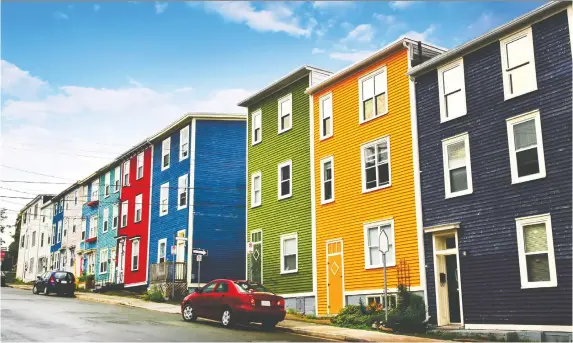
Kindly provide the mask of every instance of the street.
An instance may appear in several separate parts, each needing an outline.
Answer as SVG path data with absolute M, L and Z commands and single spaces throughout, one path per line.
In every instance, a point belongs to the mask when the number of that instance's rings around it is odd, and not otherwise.
M 123 306 L 98 303 L 63 297 L 35 295 L 30 291 L 1 287 L 1 341 L 140 341 L 144 342 L 159 341 L 322 341 L 311 337 L 275 331 L 266 331 L 255 325 L 230 329 L 222 328 L 221 324 L 200 319 L 194 323 L 184 322 L 180 315 L 163 313 Z

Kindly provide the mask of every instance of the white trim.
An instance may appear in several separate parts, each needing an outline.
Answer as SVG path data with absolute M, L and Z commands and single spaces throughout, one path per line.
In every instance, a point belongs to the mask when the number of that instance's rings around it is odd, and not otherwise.
M 108 273 L 109 261 L 105 260 L 104 260 L 106 268 L 106 270 L 102 272 L 101 268 L 102 264 L 101 258 L 103 253 L 105 252 L 106 257 L 109 257 L 108 250 L 107 248 L 103 248 L 98 251 L 98 275 L 108 274 L 106 273 Z M 64 251 L 64 255 L 65 257 L 65 253 Z
M 111 194 L 111 170 L 110 170 L 106 172 L 104 176 L 104 186 L 103 184 L 104 192 L 104 198 L 108 198 Z M 67 195 L 66 198 L 66 205 L 68 204 L 67 199 Z
M 359 124 L 362 124 L 384 116 L 389 113 L 389 100 L 388 81 L 387 66 L 385 65 L 363 76 L 358 79 L 358 86 L 359 90 L 358 94 L 359 106 Z M 372 78 L 373 86 L 373 95 L 372 99 L 373 103 L 373 117 L 369 119 L 364 119 L 363 117 L 364 115 L 362 91 L 362 85 L 365 80 L 371 78 Z M 383 73 L 385 77 L 384 82 L 386 97 L 386 111 L 378 116 L 376 113 L 376 99 L 375 76 L 381 74 Z
M 160 192 L 159 211 L 159 217 L 166 216 L 169 212 L 169 182 L 167 182 L 160 185 Z M 163 189 L 164 189 L 168 190 L 166 192 L 167 194 L 165 199 L 162 197 Z M 164 208 L 163 204 L 163 200 L 167 200 L 166 201 L 166 207 L 165 205 L 166 210 L 164 213 L 163 208 Z
M 278 134 L 280 134 L 288 131 L 292 129 L 293 119 L 292 92 L 287 95 L 282 97 L 277 101 L 278 105 Z M 282 129 L 281 126 L 282 112 L 282 108 L 281 104 L 290 100 L 290 104 L 291 110 L 289 116 L 290 114 L 290 126 L 287 128 Z
M 164 262 L 167 262 L 167 238 L 162 238 L 157 241 L 157 259 L 156 263 L 161 263 L 160 260 L 160 247 L 163 242 L 165 245 L 165 249 Z
M 179 210 L 187 208 L 189 201 L 188 197 L 189 193 L 189 178 L 188 174 L 183 174 L 185 175 L 181 175 L 178 177 L 177 188 L 177 210 Z M 186 197 L 184 205 L 180 205 L 181 194 L 185 193 Z M 182 179 L 184 180 L 185 188 L 183 192 L 181 189 L 181 185 L 180 185 Z
M 110 212 L 109 211 L 109 207 L 107 207 L 103 209 L 102 231 L 102 233 L 107 233 L 110 229 L 109 220 L 109 216 Z M 112 207 L 112 211 L 113 213 L 113 209 Z M 106 228 L 106 224 L 107 222 L 107 226 Z M 112 224 L 113 226 L 113 223 Z
M 530 112 L 506 119 L 508 139 L 508 143 L 512 184 L 514 184 L 545 178 L 546 174 L 542 131 L 540 119 L 540 113 L 538 109 Z M 534 120 L 536 132 L 536 143 L 539 172 L 535 174 L 519 177 L 518 173 L 514 137 L 513 126 L 532 119 Z
M 320 160 L 320 181 L 321 199 L 321 203 L 322 205 L 330 203 L 335 201 L 334 182 L 335 182 L 334 177 L 334 159 L 333 154 L 329 156 L 325 157 Z M 331 164 L 331 180 L 332 194 L 331 199 L 325 200 L 325 191 L 324 184 L 325 182 L 323 178 L 325 173 L 324 172 L 324 164 L 328 162 L 332 163 Z
M 261 284 L 263 284 L 263 279 L 264 281 L 263 275 L 264 277 L 263 272 L 264 252 L 264 248 L 263 244 L 264 238 L 263 230 L 261 229 L 255 229 L 250 231 L 250 232 L 247 236 L 247 240 L 249 240 L 254 243 L 252 239 L 252 235 L 255 233 L 261 233 L 261 238 L 260 243 L 261 247 L 260 262 L 261 269 L 260 274 Z M 282 255 L 281 258 L 282 260 Z
M 461 134 L 442 140 L 443 167 L 444 179 L 444 184 L 445 198 L 447 199 L 470 194 L 473 194 L 473 184 L 472 177 L 471 160 L 469 142 L 469 137 L 468 132 Z M 465 158 L 466 178 L 468 189 L 455 192 L 451 192 L 449 161 L 448 156 L 448 146 L 464 141 Z
M 262 112 L 261 108 L 260 108 L 252 112 L 251 113 L 251 146 L 254 146 L 262 142 Z M 255 121 L 255 116 L 258 116 L 256 115 L 260 116 L 260 136 L 258 141 L 255 141 L 255 134 L 254 136 L 255 129 L 255 125 L 254 127 Z
M 257 171 L 251 174 L 251 208 L 253 208 L 261 206 L 262 202 L 262 173 L 261 171 Z M 260 181 L 260 191 L 259 189 L 260 196 L 259 203 L 255 202 L 255 196 L 254 181 L 255 177 L 259 177 Z
M 148 284 L 147 283 L 147 281 L 145 281 L 141 282 L 128 284 L 124 284 L 124 286 L 125 288 L 139 286 Z
M 188 220 L 187 253 L 187 282 L 189 288 L 192 281 L 192 256 L 194 225 L 194 192 L 195 170 L 195 152 L 196 148 L 195 144 L 196 140 L 196 128 L 197 122 L 194 117 L 191 124 L 191 136 L 189 144 L 190 150 L 188 187 L 189 185 L 188 196 Z
M 188 158 L 189 156 L 190 145 L 189 142 L 189 126 L 187 123 L 187 125 L 179 130 L 179 162 L 180 162 Z M 182 156 L 183 149 L 183 143 L 182 145 L 183 140 L 180 138 L 185 137 L 186 137 L 187 143 L 187 154 L 186 156 Z M 186 136 L 182 134 L 185 133 L 184 129 L 185 131 L 186 129 Z
M 504 330 L 527 331 L 531 331 L 554 332 L 573 332 L 573 326 L 546 325 L 533 325 L 511 324 L 465 324 L 465 330 Z
M 464 310 L 463 301 L 462 290 L 461 269 L 460 259 L 459 248 L 459 244 L 458 233 L 456 230 L 455 237 L 456 247 L 457 251 L 456 256 L 457 268 L 458 284 L 459 290 L 458 294 L 459 298 L 460 313 L 460 317 L 461 325 L 464 325 L 465 322 L 464 317 Z
M 132 246 L 131 250 L 131 254 L 130 259 L 131 257 L 130 263 L 130 267 L 131 271 L 138 271 L 140 266 L 140 255 L 141 249 L 140 244 L 141 240 L 138 236 L 138 238 L 134 238 L 130 239 Z M 136 241 L 137 242 L 138 252 L 137 250 L 137 255 L 138 259 L 137 268 L 134 269 L 133 262 L 134 253 L 135 249 L 133 249 L 133 245 Z
M 150 157 L 151 161 L 150 166 L 150 183 L 149 192 L 148 225 L 148 231 L 147 240 L 148 244 L 146 252 L 149 252 L 151 237 L 150 233 L 151 229 L 151 225 L 152 203 L 153 203 L 152 198 L 152 193 L 153 187 L 152 189 L 153 179 L 153 164 L 154 144 L 150 144 L 151 148 Z M 149 267 L 150 263 L 149 264 L 149 258 L 146 264 L 145 283 L 146 285 L 149 280 Z M 125 266 L 125 254 L 123 254 L 124 262 Z M 145 165 L 145 153 L 144 155 L 144 167 Z M 125 244 L 124 247 L 125 249 Z
M 500 39 L 500 49 L 502 64 L 503 90 L 504 90 L 504 100 L 508 100 L 534 91 L 538 90 L 535 63 L 535 57 L 534 52 L 532 31 L 531 26 L 512 33 Z M 507 52 L 506 48 L 508 44 L 525 37 L 527 37 L 528 53 L 531 54 L 528 68 L 532 68 L 531 73 L 533 80 L 530 80 L 532 88 L 526 89 L 519 93 L 511 94 L 510 89 L 508 66 L 507 56 Z
M 292 197 L 293 172 L 292 164 L 292 160 L 288 160 L 278 165 L 278 170 L 277 174 L 278 186 L 277 190 L 278 196 L 278 200 L 280 200 Z M 288 194 L 284 195 L 281 194 L 281 183 L 287 180 L 282 180 L 281 175 L 281 168 L 286 167 L 284 166 L 289 166 L 289 172 L 290 176 L 289 183 L 289 190 Z M 262 185 L 261 183 L 261 187 L 262 189 Z M 262 196 L 262 191 L 261 194 Z
M 455 230 L 460 228 L 460 223 L 452 223 L 450 224 L 445 224 L 428 227 L 424 228 L 423 231 L 425 233 L 430 233 L 444 231 Z
M 390 187 L 392 184 L 391 158 L 390 139 L 389 134 L 382 137 L 366 143 L 363 143 L 360 147 L 361 158 L 361 162 L 360 169 L 361 167 L 362 185 L 362 193 L 367 193 Z M 388 170 L 389 178 L 388 183 L 381 186 L 377 186 L 368 190 L 366 187 L 365 158 L 365 149 L 370 146 L 378 144 L 385 141 L 387 146 L 388 160 Z M 378 176 L 378 166 L 375 163 L 376 172 Z M 375 152 L 376 159 L 378 155 L 376 151 Z M 376 181 L 378 183 L 378 177 Z
M 447 64 L 437 69 L 438 77 L 439 93 L 440 115 L 440 122 L 443 123 L 466 115 L 467 113 L 466 95 L 465 82 L 465 76 L 463 58 L 460 58 Z M 444 73 L 453 69 L 460 66 L 461 70 L 461 87 L 460 91 L 463 96 L 463 107 L 460 113 L 456 115 L 452 116 L 448 116 L 446 102 L 445 100 L 443 76 Z
M 161 146 L 162 144 L 161 165 L 161 171 L 163 171 L 169 168 L 171 164 L 170 162 L 171 160 L 171 135 L 163 140 L 162 141 Z M 167 166 L 164 166 L 164 159 L 165 155 L 169 157 Z M 166 151 L 165 147 L 165 143 L 167 142 L 167 146 L 168 148 Z
M 392 267 L 396 265 L 396 248 L 395 237 L 394 218 L 382 220 L 379 221 L 364 223 L 363 225 L 364 239 L 363 243 L 364 249 L 364 256 L 365 260 L 364 269 L 376 269 L 383 268 L 382 253 L 380 253 L 380 265 L 369 264 L 369 257 L 368 234 L 368 230 L 374 228 L 378 228 L 381 226 L 385 226 L 390 225 L 391 235 L 391 242 L 390 244 L 393 248 L 392 261 L 386 264 L 387 267 Z M 380 234 L 380 230 L 378 230 L 378 235 Z
M 333 136 L 333 114 L 334 110 L 333 103 L 333 95 L 331 91 L 319 98 L 319 131 L 320 129 L 319 135 L 320 141 L 324 140 Z M 330 133 L 327 135 L 323 135 L 324 128 L 323 119 L 323 112 L 324 114 L 323 105 L 323 101 L 330 99 L 331 106 L 330 121 Z M 311 116 L 313 122 L 314 116 Z M 312 109 L 314 104 L 311 104 Z M 315 123 L 312 123 L 313 128 Z
M 119 220 L 119 227 L 121 228 L 125 228 L 128 224 L 129 218 L 128 213 L 128 200 L 125 200 L 121 202 L 120 217 L 118 218 Z M 124 214 L 126 219 L 124 224 L 124 222 L 123 222 Z M 124 203 L 125 205 L 126 210 L 124 212 Z
M 249 226 L 248 225 L 249 206 L 247 205 L 249 202 L 249 197 L 248 186 L 246 186 L 245 199 L 245 227 L 244 225 L 245 231 L 245 250 L 248 243 Z M 245 167 L 246 172 L 245 175 L 245 185 L 248 185 L 249 180 L 249 176 L 248 172 L 249 168 L 248 159 L 249 152 L 248 135 L 248 121 L 246 127 L 247 132 L 245 140 L 245 158 L 246 162 Z M 249 257 L 247 253 L 245 253 L 245 280 L 248 280 L 249 271 L 249 267 L 248 263 L 249 261 Z M 190 284 L 190 272 L 188 272 L 188 288 Z
M 381 288 L 379 289 L 355 290 L 351 291 L 345 291 L 344 294 L 345 296 L 358 295 L 374 295 L 383 294 L 385 289 Z M 416 292 L 423 291 L 423 287 L 421 286 L 417 286 L 413 287 L 409 287 L 411 292 Z M 388 292 L 391 293 L 396 293 L 398 292 L 398 288 L 388 288 Z
M 143 210 L 143 193 L 138 193 L 135 198 L 134 209 L 134 223 L 138 223 L 141 222 L 143 215 L 142 208 Z M 137 216 L 137 213 L 138 209 L 140 212 L 140 217 L 138 220 Z M 138 200 L 139 197 L 139 202 Z
M 573 54 L 573 6 L 570 4 L 571 5 L 567 6 L 568 26 L 569 30 L 570 42 L 571 53 Z
M 310 120 L 310 131 L 309 135 L 310 139 L 310 167 L 311 185 L 310 189 L 311 195 L 311 226 L 312 266 L 313 292 L 315 299 L 314 313 L 318 315 L 317 287 L 318 288 L 317 262 L 316 229 L 316 188 L 315 168 L 314 161 L 315 156 L 314 147 L 314 96 L 310 94 L 309 98 Z M 310 79 L 309 81 L 309 87 L 310 85 Z
M 121 170 L 121 166 L 123 166 L 123 163 L 122 163 L 114 168 L 114 176 L 113 185 L 114 189 L 113 193 L 116 193 L 120 191 L 121 187 L 121 181 L 122 175 Z M 117 182 L 117 188 L 116 185 L 116 180 Z
M 296 293 L 282 294 L 278 294 L 282 297 L 286 299 L 289 298 L 308 297 L 313 297 L 316 295 L 312 292 L 303 292 L 301 293 Z
M 129 159 L 122 164 L 123 168 L 123 171 L 122 178 L 120 181 L 120 185 L 123 189 L 123 187 L 127 187 L 131 184 L 129 183 L 130 175 L 130 161 Z M 125 181 L 127 175 L 127 184 Z
M 298 273 L 298 259 L 299 255 L 298 246 L 298 233 L 296 232 L 294 233 L 284 234 L 280 236 L 280 273 L 281 275 L 286 274 Z M 295 239 L 296 249 L 295 269 L 286 271 L 284 269 L 284 243 L 286 240 L 290 240 L 291 239 Z M 262 262 L 261 264 L 261 269 L 262 267 Z M 262 239 L 262 235 L 261 233 L 261 237 Z
M 557 279 L 555 258 L 553 242 L 551 216 L 548 212 L 547 214 L 538 215 L 518 218 L 515 219 L 516 223 L 518 252 L 520 272 L 521 286 L 522 289 L 553 287 L 557 287 Z M 523 230 L 524 226 L 538 224 L 542 223 L 545 224 L 547 250 L 546 254 L 548 259 L 550 279 L 549 281 L 542 281 L 532 282 L 528 281 L 527 266 L 525 251 Z
M 145 173 L 144 168 L 144 151 L 140 152 L 136 155 L 136 180 L 139 180 L 144 177 Z M 141 171 L 142 169 L 141 175 L 139 175 L 140 161 L 140 155 L 141 157 Z

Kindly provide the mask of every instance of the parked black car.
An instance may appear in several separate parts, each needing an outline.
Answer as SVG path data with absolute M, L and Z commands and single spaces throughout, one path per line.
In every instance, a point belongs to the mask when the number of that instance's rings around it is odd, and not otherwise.
M 60 295 L 74 296 L 75 288 L 75 278 L 73 274 L 69 272 L 61 271 L 50 271 L 42 274 L 38 276 L 33 287 L 33 293 L 36 294 L 42 293 L 46 295 L 53 293 Z

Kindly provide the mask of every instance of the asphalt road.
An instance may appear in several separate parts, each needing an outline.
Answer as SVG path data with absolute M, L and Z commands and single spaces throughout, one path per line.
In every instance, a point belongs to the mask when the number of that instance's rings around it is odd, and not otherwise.
M 56 341 L 60 342 L 73 341 L 153 342 L 162 341 L 237 341 L 321 341 L 311 337 L 275 331 L 266 331 L 256 326 L 225 329 L 218 323 L 199 320 L 194 323 L 184 322 L 180 315 L 163 313 L 136 308 L 91 302 L 76 299 L 55 296 L 33 295 L 31 291 L 2 287 L 0 307 L 1 341 Z

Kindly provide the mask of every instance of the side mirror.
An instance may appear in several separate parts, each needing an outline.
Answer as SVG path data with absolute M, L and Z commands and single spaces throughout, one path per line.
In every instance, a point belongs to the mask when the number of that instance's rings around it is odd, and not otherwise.
M 195 293 L 201 293 L 201 289 L 198 287 L 195 288 Z
M 37 280 L 41 280 L 42 279 L 41 276 L 37 276 Z

